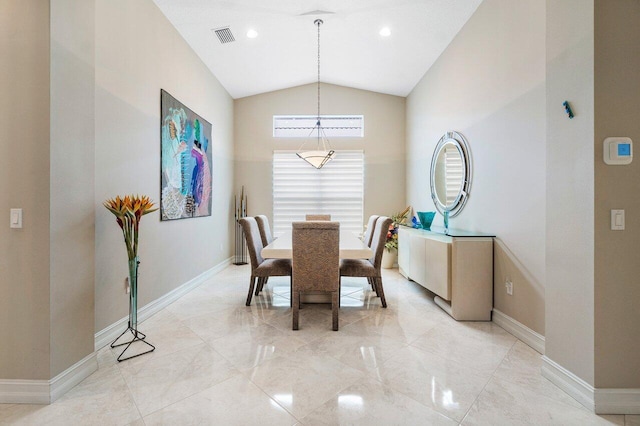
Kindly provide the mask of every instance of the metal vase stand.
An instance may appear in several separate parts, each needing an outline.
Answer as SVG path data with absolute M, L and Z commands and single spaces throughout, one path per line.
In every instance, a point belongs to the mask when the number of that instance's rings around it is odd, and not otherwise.
M 239 220 L 247 216 L 247 198 L 244 192 L 244 185 L 242 189 L 239 202 L 236 196 L 234 200 L 235 208 L 235 258 L 234 265 L 247 265 L 247 248 L 242 227 L 239 222 Z
M 155 346 L 145 341 L 146 335 L 137 330 L 137 287 L 138 269 L 139 261 L 137 256 L 133 260 L 129 260 L 129 278 L 130 296 L 128 325 L 127 329 L 112 342 L 110 346 L 112 348 L 126 346 L 116 360 L 119 362 L 133 358 L 149 353 L 155 350 Z M 124 355 L 134 342 L 140 342 L 151 348 L 144 351 L 133 355 L 125 356 Z M 134 337 L 130 340 L 122 343 L 117 343 L 126 333 L 130 333 Z

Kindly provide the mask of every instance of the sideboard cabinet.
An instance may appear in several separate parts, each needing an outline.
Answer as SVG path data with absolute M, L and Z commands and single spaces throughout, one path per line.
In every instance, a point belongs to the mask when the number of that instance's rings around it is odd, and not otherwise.
M 434 302 L 450 315 L 457 320 L 490 321 L 493 302 L 493 236 L 448 230 L 448 233 L 404 227 L 400 227 L 398 237 L 398 262 L 400 273 L 407 278 L 421 285 L 435 294 Z

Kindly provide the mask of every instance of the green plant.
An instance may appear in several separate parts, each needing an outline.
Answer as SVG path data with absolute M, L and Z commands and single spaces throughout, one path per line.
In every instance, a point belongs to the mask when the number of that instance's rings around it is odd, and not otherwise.
M 399 225 L 403 224 L 407 217 L 411 209 L 410 205 L 404 210 L 391 216 L 392 222 L 389 227 L 385 244 L 385 249 L 388 251 L 398 248 L 398 229 Z

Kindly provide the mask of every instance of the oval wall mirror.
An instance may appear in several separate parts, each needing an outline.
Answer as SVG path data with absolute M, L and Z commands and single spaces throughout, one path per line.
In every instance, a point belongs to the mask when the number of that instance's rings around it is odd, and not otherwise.
M 470 192 L 472 171 L 470 151 L 466 139 L 458 132 L 451 131 L 443 135 L 435 148 L 431 164 L 431 195 L 437 210 L 442 214 L 449 212 L 449 218 L 457 216 L 461 211 L 466 203 Z

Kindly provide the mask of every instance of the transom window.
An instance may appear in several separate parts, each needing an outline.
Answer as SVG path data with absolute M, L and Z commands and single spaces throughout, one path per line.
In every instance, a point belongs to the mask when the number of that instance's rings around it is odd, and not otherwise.
M 362 233 L 363 221 L 364 172 L 364 154 L 362 150 L 336 151 L 335 158 L 320 169 L 315 169 L 296 155 L 295 151 L 286 151 L 278 150 L 273 153 L 273 215 L 274 235 L 277 236 L 290 229 L 292 222 L 305 220 L 305 214 L 330 214 L 333 220 L 341 223 L 341 229 L 358 233 Z
M 296 138 L 317 137 L 317 116 L 305 115 L 277 115 L 273 117 L 273 136 L 277 138 Z M 364 136 L 364 115 L 321 115 L 320 118 L 322 128 L 327 138 L 339 138 L 360 137 Z

